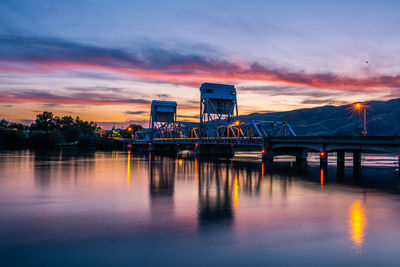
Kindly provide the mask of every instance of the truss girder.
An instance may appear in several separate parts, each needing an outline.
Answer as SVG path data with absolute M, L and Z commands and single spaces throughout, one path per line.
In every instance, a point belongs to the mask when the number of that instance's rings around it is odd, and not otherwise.
M 291 127 L 287 122 L 267 121 L 236 122 L 232 123 L 223 122 L 215 123 L 217 122 L 200 124 L 176 121 L 170 122 L 155 123 L 153 128 L 151 130 L 153 143 L 159 143 L 206 144 L 234 144 L 258 145 L 262 144 L 264 137 L 271 136 L 296 136 L 296 135 Z M 142 143 L 145 138 L 143 132 L 137 132 L 134 136 L 132 142 Z M 201 130 L 201 135 L 199 134 Z

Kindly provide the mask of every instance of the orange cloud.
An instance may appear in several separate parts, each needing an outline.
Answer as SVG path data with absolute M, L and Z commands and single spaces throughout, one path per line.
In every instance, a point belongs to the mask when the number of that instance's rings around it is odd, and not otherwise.
M 144 66 L 136 67 L 138 66 L 123 67 L 113 64 L 105 65 L 90 63 L 67 61 L 41 61 L 37 62 L 17 62 L 20 64 L 4 64 L 0 66 L 0 70 L 4 72 L 37 73 L 43 73 L 54 72 L 59 70 L 78 69 L 97 70 L 128 75 L 144 80 L 165 82 L 195 86 L 199 86 L 202 82 L 209 81 L 237 82 L 244 81 L 257 81 L 283 83 L 284 84 L 305 86 L 314 88 L 361 92 L 365 91 L 376 90 L 382 88 L 396 88 L 400 87 L 400 75 L 393 75 L 373 76 L 362 78 L 345 77 L 333 74 L 326 73 L 320 74 L 311 74 L 303 72 L 296 72 L 279 69 L 270 69 L 266 67 L 252 66 L 246 68 L 242 68 L 234 64 L 219 65 L 213 66 L 205 66 L 192 63 L 186 64 L 176 64 L 168 66 L 164 69 L 151 69 Z M 110 58 L 110 62 L 116 60 Z

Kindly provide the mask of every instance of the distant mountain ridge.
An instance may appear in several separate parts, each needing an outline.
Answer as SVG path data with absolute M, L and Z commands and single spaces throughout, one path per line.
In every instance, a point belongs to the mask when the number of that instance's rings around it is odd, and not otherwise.
M 295 110 L 284 112 L 260 113 L 256 113 L 240 116 L 240 121 L 257 120 L 288 121 L 297 135 L 306 136 L 360 136 L 363 127 L 361 114 L 357 114 L 352 111 L 349 104 L 341 106 L 325 106 L 313 108 Z M 368 135 L 373 136 L 400 136 L 400 98 L 386 101 L 371 101 L 366 103 L 368 107 L 367 112 L 367 125 Z

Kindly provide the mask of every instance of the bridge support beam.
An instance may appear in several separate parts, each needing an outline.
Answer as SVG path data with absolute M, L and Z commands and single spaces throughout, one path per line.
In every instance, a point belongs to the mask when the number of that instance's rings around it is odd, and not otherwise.
M 320 155 L 320 167 L 323 168 L 327 167 L 328 163 L 328 156 L 326 152 L 321 152 Z M 324 155 L 321 155 L 322 154 Z
M 361 152 L 359 151 L 354 151 L 353 154 L 353 177 L 358 178 L 360 177 L 361 169 Z
M 353 167 L 357 167 L 355 166 L 359 167 L 361 164 L 361 153 L 358 151 L 354 151 L 353 154 Z
M 337 154 L 337 168 L 344 168 L 345 164 L 345 152 L 343 151 L 338 151 Z
M 320 149 L 320 167 L 323 168 L 327 167 L 328 163 L 328 153 L 326 151 L 326 146 L 324 145 L 322 145 Z
M 307 161 L 307 151 L 305 150 L 299 150 L 296 154 L 296 163 L 303 163 Z
M 273 162 L 273 151 L 271 143 L 269 137 L 265 137 L 264 140 L 264 144 L 262 152 L 262 161 L 265 162 Z
M 265 162 L 273 162 L 273 153 L 272 149 L 265 149 L 265 153 L 262 154 L 262 161 Z
M 400 151 L 398 154 L 398 165 L 397 163 L 398 171 L 398 175 L 400 179 Z

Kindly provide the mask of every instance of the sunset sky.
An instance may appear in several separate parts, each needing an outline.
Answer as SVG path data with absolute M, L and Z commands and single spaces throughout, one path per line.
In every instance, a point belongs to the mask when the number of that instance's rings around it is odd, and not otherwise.
M 0 2 L 0 118 L 28 123 L 40 112 L 46 110 L 59 115 L 79 115 L 82 119 L 95 121 L 106 127 L 116 122 L 118 126 L 132 122 L 144 123 L 148 120 L 151 99 L 178 101 L 178 116 L 183 120 L 197 120 L 199 112 L 199 85 L 204 82 L 221 82 L 235 85 L 238 90 L 239 113 L 281 111 L 332 104 L 341 105 L 357 101 L 384 100 L 400 97 L 400 1 L 220 1 L 216 0 L 188 1 L 102 1 L 6 0 Z

